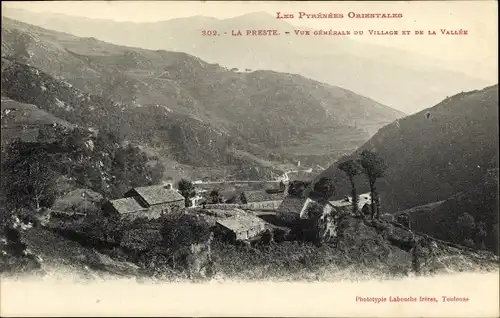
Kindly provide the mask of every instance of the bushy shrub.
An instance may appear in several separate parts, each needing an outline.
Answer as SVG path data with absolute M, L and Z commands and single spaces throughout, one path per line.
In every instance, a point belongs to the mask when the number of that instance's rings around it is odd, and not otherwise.
M 164 245 L 167 250 L 176 251 L 180 249 L 188 247 L 193 244 L 205 243 L 210 240 L 211 234 L 210 225 L 202 218 L 192 215 L 183 214 L 181 215 L 171 215 L 167 216 L 162 219 L 163 224 L 160 230 Z

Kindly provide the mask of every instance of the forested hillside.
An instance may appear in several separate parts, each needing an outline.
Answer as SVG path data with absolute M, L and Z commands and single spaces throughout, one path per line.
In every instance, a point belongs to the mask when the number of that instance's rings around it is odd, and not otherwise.
M 351 156 L 346 157 L 339 161 L 356 156 L 365 149 L 377 152 L 387 165 L 384 177 L 377 181 L 377 187 L 382 197 L 381 206 L 390 213 L 420 205 L 447 199 L 453 195 L 480 184 L 489 169 L 498 168 L 498 84 L 481 90 L 461 93 L 446 99 L 440 103 L 419 113 L 400 119 L 383 128 Z M 350 184 L 345 175 L 335 164 L 323 172 L 316 180 L 327 177 L 333 180 L 336 188 L 335 196 L 339 198 L 349 192 Z M 365 178 L 358 176 L 357 181 L 360 191 L 368 191 Z

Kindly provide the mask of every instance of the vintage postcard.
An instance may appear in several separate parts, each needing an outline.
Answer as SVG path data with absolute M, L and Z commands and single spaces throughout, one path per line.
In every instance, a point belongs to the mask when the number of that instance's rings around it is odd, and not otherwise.
M 499 317 L 498 112 L 498 1 L 279 1 L 2 1 L 0 256 L 0 315 L 5 316 L 178 316 L 431 317 Z

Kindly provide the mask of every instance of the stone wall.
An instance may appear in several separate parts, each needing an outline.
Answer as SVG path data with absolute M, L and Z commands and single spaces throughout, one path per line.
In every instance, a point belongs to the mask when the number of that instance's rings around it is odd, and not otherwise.
M 273 211 L 278 209 L 283 200 L 277 200 L 275 201 L 270 201 L 256 202 L 252 202 L 245 205 L 247 209 L 254 210 L 269 210 Z
M 183 211 L 185 208 L 185 204 L 184 200 L 180 200 L 180 201 L 171 202 L 162 204 L 160 204 L 149 207 L 150 214 L 152 215 L 173 214 Z
M 244 205 L 238 204 L 207 204 L 204 206 L 208 209 L 214 209 L 227 210 L 231 210 L 235 209 L 240 208 L 240 209 L 244 207 Z
M 165 204 L 161 204 L 153 206 L 151 206 L 148 210 L 122 214 L 121 217 L 123 219 L 128 219 L 130 220 L 138 218 L 156 219 L 161 217 L 164 214 L 171 214 L 180 213 L 184 211 L 184 201 L 182 200 Z
M 266 229 L 264 224 L 259 224 L 259 225 L 248 229 L 247 232 L 247 237 L 250 238 L 248 239 L 253 238 L 259 235 L 263 232 L 266 230 L 264 229 Z
M 121 219 L 131 220 L 139 218 L 156 219 L 160 217 L 162 213 L 158 210 L 148 210 L 146 211 L 141 211 L 137 212 L 125 213 L 120 215 Z
M 228 241 L 233 242 L 237 239 L 237 235 L 234 232 L 223 226 L 218 223 L 216 223 L 216 232 L 218 237 Z

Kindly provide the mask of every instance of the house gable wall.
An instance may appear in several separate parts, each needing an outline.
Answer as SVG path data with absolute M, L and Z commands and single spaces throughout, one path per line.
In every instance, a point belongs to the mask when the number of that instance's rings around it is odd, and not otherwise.
M 108 201 L 105 203 L 104 203 L 102 207 L 103 215 L 107 217 L 110 216 L 115 216 L 119 215 L 119 213 L 112 204 Z
M 278 218 L 283 221 L 288 222 L 294 222 L 300 219 L 300 215 L 297 213 L 282 212 L 278 212 L 277 215 Z

